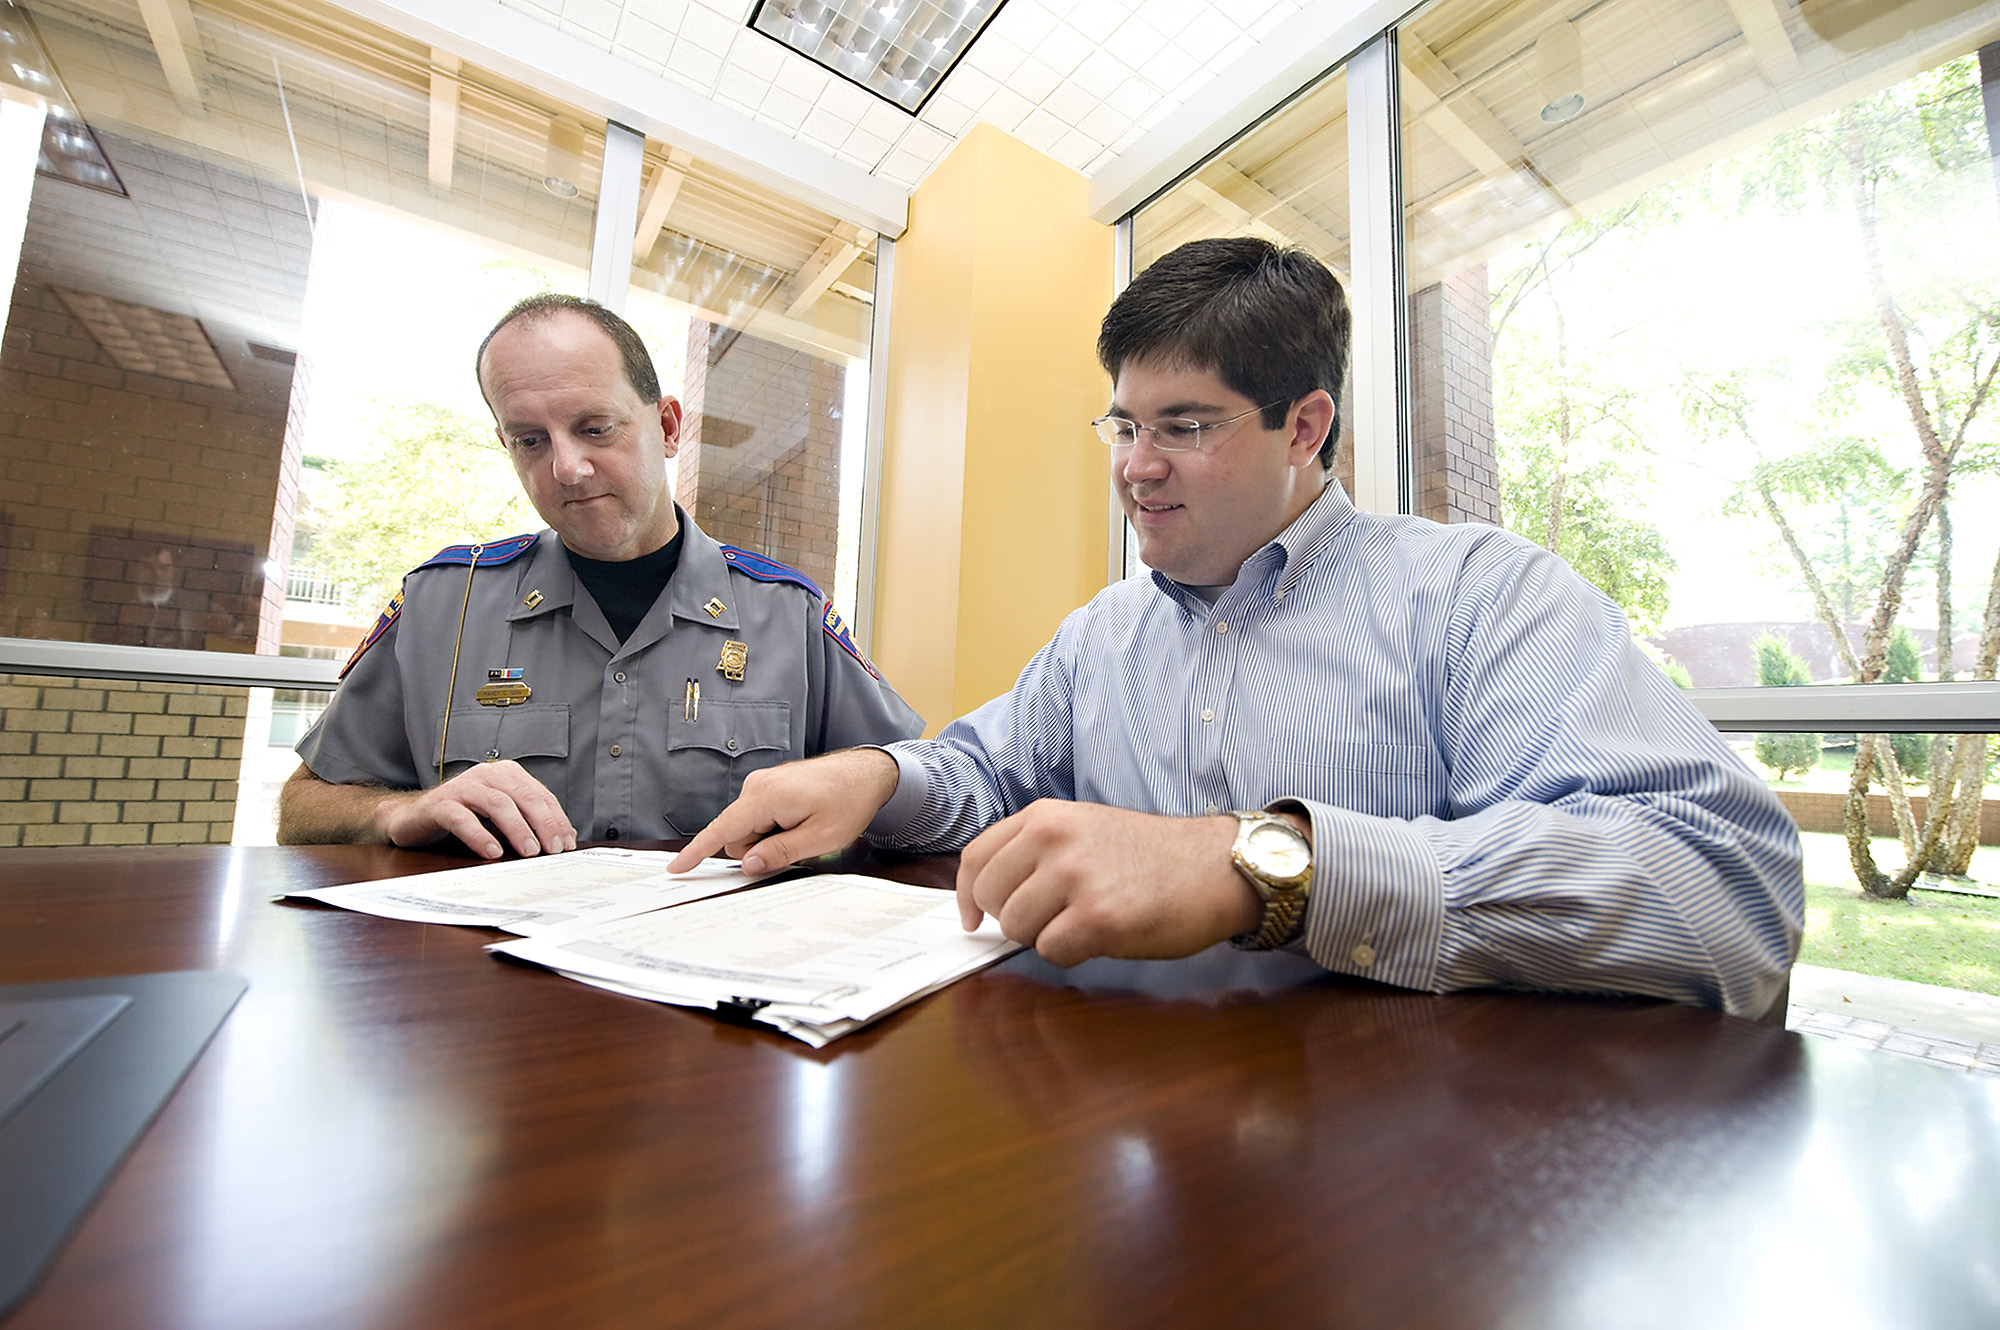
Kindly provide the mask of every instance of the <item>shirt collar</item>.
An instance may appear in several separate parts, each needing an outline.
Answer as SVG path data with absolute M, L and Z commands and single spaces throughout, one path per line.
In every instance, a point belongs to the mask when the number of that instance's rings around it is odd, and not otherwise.
M 691 521 L 685 511 L 676 506 L 676 514 L 685 538 L 682 553 L 674 576 L 667 588 L 671 611 L 675 617 L 733 630 L 740 626 L 734 591 L 731 584 L 730 566 L 723 556 L 720 544 Z M 710 605 L 721 607 L 711 612 Z
M 1278 535 L 1246 560 L 1235 581 L 1240 584 L 1245 573 L 1253 573 L 1261 581 L 1275 572 L 1283 573 L 1276 591 L 1288 590 L 1342 529 L 1354 518 L 1356 512 L 1339 480 L 1329 479 L 1318 497 Z M 1151 575 L 1156 587 L 1191 613 L 1205 616 L 1212 606 L 1182 584 L 1155 570 Z

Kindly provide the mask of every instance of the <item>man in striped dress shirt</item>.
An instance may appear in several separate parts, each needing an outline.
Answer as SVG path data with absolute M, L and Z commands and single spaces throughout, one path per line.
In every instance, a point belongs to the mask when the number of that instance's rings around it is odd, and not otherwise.
M 1326 968 L 1432 992 L 1489 985 L 1655 995 L 1759 1017 L 1781 997 L 1803 926 L 1800 842 L 1781 805 L 1636 647 L 1621 612 L 1550 553 L 1493 527 L 1359 513 L 1330 477 L 1350 319 L 1338 282 L 1311 256 L 1242 237 L 1194 242 L 1159 260 L 1113 302 L 1097 346 L 1115 393 L 1097 432 L 1110 446 L 1113 481 L 1151 575 L 1111 586 L 1069 616 L 1008 692 L 926 740 L 851 750 L 756 773 L 679 861 L 725 849 L 757 872 L 830 850 L 863 833 L 884 847 L 962 851 L 957 893 L 968 928 L 984 915 L 1052 961 L 1186 955 L 1220 942 L 1301 947 Z

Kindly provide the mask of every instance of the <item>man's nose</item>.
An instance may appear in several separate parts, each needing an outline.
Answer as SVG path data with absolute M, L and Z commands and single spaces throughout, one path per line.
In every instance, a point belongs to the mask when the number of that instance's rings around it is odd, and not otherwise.
M 1151 433 L 1140 430 L 1137 441 L 1131 446 L 1114 450 L 1114 471 L 1129 484 L 1140 480 L 1164 478 L 1172 468 L 1167 456 L 1153 445 Z
M 560 484 L 572 486 L 587 480 L 593 473 L 587 447 L 564 432 L 551 437 L 552 463 L 555 478 Z

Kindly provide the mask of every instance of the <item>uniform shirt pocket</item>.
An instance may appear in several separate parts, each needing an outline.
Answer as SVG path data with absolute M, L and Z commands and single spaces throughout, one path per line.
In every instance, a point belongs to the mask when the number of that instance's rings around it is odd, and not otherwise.
M 666 819 L 681 835 L 693 835 L 739 794 L 747 773 L 785 761 L 792 753 L 792 707 L 788 701 L 704 701 L 692 720 L 677 710 L 668 711 L 668 783 Z
M 451 712 L 444 747 L 446 777 L 454 776 L 480 762 L 514 760 L 552 793 L 565 810 L 569 808 L 567 771 L 570 742 L 569 707 L 563 704 L 526 704 L 505 708 L 477 707 Z

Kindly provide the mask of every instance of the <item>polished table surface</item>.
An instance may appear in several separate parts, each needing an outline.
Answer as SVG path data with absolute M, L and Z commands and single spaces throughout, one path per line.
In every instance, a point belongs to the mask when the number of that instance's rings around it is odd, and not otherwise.
M 0 982 L 216 967 L 247 976 L 250 990 L 7 1330 L 47 1327 L 976 1326 L 1903 1327 L 2000 1325 L 2000 1085 L 1671 1004 L 1499 994 L 1430 997 L 1335 979 L 1292 957 L 1215 951 L 1178 963 L 1094 962 L 1065 973 L 1023 954 L 822 1050 L 697 1013 L 619 996 L 483 954 L 494 933 L 399 922 L 269 898 L 278 891 L 457 866 L 465 861 L 383 848 L 0 851 Z M 854 860 L 908 881 L 948 882 L 948 860 Z

